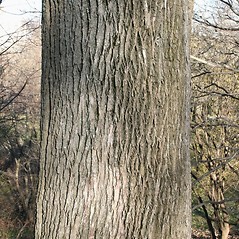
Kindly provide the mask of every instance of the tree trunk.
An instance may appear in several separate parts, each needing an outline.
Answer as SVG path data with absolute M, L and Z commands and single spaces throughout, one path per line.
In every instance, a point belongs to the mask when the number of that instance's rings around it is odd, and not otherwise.
M 69 1 L 43 0 L 43 55 L 41 167 L 37 207 L 36 238 L 107 239 L 137 239 L 174 239 L 191 238 L 190 190 L 189 135 L 189 84 L 190 78 L 188 45 L 188 6 L 185 0 L 152 1 L 148 0 L 93 0 Z

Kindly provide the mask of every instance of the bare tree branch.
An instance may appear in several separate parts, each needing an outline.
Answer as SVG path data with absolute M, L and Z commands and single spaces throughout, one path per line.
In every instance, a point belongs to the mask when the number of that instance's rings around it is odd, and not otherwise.
M 191 56 L 190 55 L 191 59 L 195 60 L 201 63 L 205 64 L 214 68 L 216 67 L 220 68 L 224 68 L 234 72 L 237 73 L 239 73 L 239 69 L 234 69 L 227 65 L 223 64 L 219 64 L 208 61 L 204 59 L 199 58 L 192 55 Z
M 0 107 L 0 112 L 8 106 L 19 96 L 26 86 L 28 81 L 27 79 L 21 89 L 17 92 L 15 96 L 7 102 L 4 106 Z

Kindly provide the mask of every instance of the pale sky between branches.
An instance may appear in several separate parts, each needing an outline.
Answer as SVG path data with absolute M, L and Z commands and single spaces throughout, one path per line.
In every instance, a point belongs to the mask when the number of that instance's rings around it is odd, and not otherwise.
M 15 31 L 22 25 L 26 22 L 32 19 L 36 21 L 40 21 L 41 15 L 40 10 L 41 12 L 41 6 L 42 0 L 2 0 L 2 4 L 0 6 L 0 36 L 6 35 L 11 33 Z

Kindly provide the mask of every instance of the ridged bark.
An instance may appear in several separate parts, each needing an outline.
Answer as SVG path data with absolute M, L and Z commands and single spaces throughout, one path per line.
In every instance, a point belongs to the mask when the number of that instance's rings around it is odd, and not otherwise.
M 190 167 L 188 151 L 189 91 L 188 35 L 187 4 L 186 0 L 74 0 L 43 0 L 43 65 L 42 88 L 42 131 L 40 179 L 37 206 L 36 239 L 88 239 L 92 238 L 101 239 L 182 239 L 190 238 Z

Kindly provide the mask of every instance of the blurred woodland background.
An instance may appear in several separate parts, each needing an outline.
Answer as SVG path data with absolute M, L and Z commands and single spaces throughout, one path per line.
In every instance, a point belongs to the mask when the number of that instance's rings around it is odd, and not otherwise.
M 216 239 L 239 238 L 239 101 L 239 0 L 219 0 L 214 3 L 213 8 L 196 7 L 192 28 L 191 51 L 192 75 L 191 130 L 192 187 L 193 238 L 209 238 Z M 34 239 L 34 228 L 35 202 L 39 168 L 40 114 L 40 87 L 41 65 L 41 40 L 39 23 L 29 21 L 24 23 L 18 30 L 10 34 L 0 36 L 0 212 L 0 238 L 13 239 Z
M 39 161 L 39 145 L 40 95 L 41 55 L 40 25 L 34 22 L 30 21 L 23 24 L 21 28 L 11 34 L 0 36 L 0 139 L 0 209 L 1 213 L 0 218 L 0 238 L 26 238 L 34 238 L 33 228 L 34 222 L 34 213 L 37 184 Z

